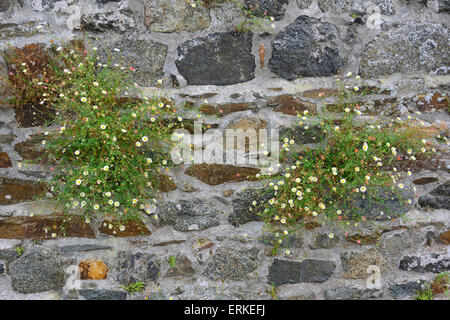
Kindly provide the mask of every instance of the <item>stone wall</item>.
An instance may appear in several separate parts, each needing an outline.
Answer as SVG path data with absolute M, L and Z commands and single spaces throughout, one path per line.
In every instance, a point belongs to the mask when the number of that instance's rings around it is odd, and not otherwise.
M 411 299 L 424 281 L 450 269 L 449 156 L 418 164 L 418 170 L 404 182 L 416 186 L 414 206 L 402 217 L 361 224 L 361 237 L 344 231 L 329 238 L 329 225 L 310 229 L 300 228 L 282 243 L 291 253 L 281 250 L 273 257 L 270 235 L 256 215 L 259 208 L 249 211 L 263 183 L 245 177 L 256 175 L 258 169 L 228 165 L 210 165 L 178 166 L 172 169 L 157 209 L 158 219 L 128 226 L 123 233 L 114 233 L 99 220 L 88 224 L 74 218 L 65 238 L 52 238 L 52 228 L 62 223 L 51 201 L 32 201 L 45 190 L 43 182 L 51 176 L 51 169 L 42 164 L 24 165 L 23 161 L 39 158 L 43 129 L 35 110 L 23 108 L 20 114 L 5 104 L 0 107 L 0 299 L 143 299 L 147 294 L 129 294 L 120 287 L 138 281 L 146 282 L 149 299 L 393 299 Z M 266 29 L 236 34 L 233 29 L 244 19 L 241 11 L 227 1 L 194 7 L 183 0 L 2 0 L 0 4 L 0 45 L 21 46 L 82 38 L 87 46 L 113 49 L 113 59 L 128 61 L 135 69 L 135 81 L 149 95 L 156 93 L 164 95 L 177 105 L 185 119 L 195 119 L 199 111 L 204 122 L 223 130 L 227 128 L 288 128 L 295 125 L 297 111 L 309 110 L 315 115 L 337 99 L 335 76 L 358 75 L 371 92 L 361 100 L 363 110 L 373 117 L 403 117 L 418 110 L 425 126 L 439 128 L 441 136 L 448 136 L 449 110 L 449 2 L 445 0 L 382 0 L 358 1 L 336 0 L 251 0 L 246 3 L 259 3 L 259 13 L 264 11 L 275 19 Z M 381 272 L 381 288 L 367 288 L 367 270 L 369 265 L 377 265 Z M 318 136 L 295 131 L 297 143 L 314 144 Z M 72 282 L 74 272 L 82 261 L 81 283 Z

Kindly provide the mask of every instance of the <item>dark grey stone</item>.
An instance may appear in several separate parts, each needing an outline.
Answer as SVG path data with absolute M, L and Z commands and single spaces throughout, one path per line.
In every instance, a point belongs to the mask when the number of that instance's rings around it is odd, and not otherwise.
M 337 235 L 332 238 L 330 238 L 328 234 L 322 234 L 317 236 L 314 243 L 311 247 L 311 249 L 329 249 L 333 248 L 339 243 L 340 239 Z
M 228 85 L 245 82 L 253 79 L 256 66 L 255 61 L 255 57 L 251 54 L 253 33 L 238 33 L 230 32 L 228 33 L 214 33 L 210 34 L 205 37 L 196 38 L 185 42 L 178 47 L 178 58 L 175 62 L 180 73 L 186 80 L 188 85 Z
M 0 261 L 0 275 L 4 275 L 6 272 L 6 267 L 5 263 L 4 263 Z
M 190 277 L 194 275 L 195 271 L 192 267 L 192 262 L 184 255 L 178 254 L 175 258 L 175 266 L 171 266 L 169 270 L 167 272 L 165 276 L 166 277 L 179 277 L 177 276 L 186 277 Z
M 245 8 L 252 11 L 255 16 L 262 17 L 272 17 L 276 20 L 280 20 L 284 17 L 286 9 L 285 10 L 284 5 L 288 4 L 290 0 L 245 0 Z
M 140 281 L 147 284 L 150 281 L 156 281 L 160 276 L 161 262 L 157 255 L 139 252 L 135 253 L 123 251 L 119 251 L 117 258 L 117 263 L 116 267 L 117 275 L 117 281 L 121 284 L 127 286 L 133 283 Z
M 60 251 L 61 253 L 80 252 L 85 252 L 99 250 L 108 250 L 112 249 L 112 247 L 93 244 L 83 244 L 79 245 L 69 245 L 60 247 Z
M 365 300 L 373 298 L 379 298 L 383 296 L 383 291 L 379 289 L 372 288 L 372 289 L 367 288 L 349 287 L 337 287 L 339 288 L 334 288 L 326 290 L 325 289 L 323 293 L 326 300 Z
M 272 245 L 276 244 L 282 247 L 291 248 L 293 247 L 298 248 L 302 248 L 303 246 L 303 239 L 295 235 L 289 234 L 287 237 L 283 238 L 281 243 L 278 243 L 278 241 L 279 237 L 277 237 L 272 233 L 265 233 L 259 240 L 259 242 L 264 243 L 262 244 Z
M 126 300 L 127 296 L 127 292 L 123 290 L 118 290 L 96 289 L 80 289 L 82 290 L 77 290 L 80 295 L 80 296 L 87 300 Z
M 450 0 L 428 0 L 427 3 L 428 8 L 436 12 L 450 12 Z
M 263 190 L 251 189 L 247 189 L 237 194 L 236 198 L 232 200 L 233 212 L 229 215 L 228 219 L 231 224 L 236 227 L 248 222 L 253 221 L 259 221 L 263 218 L 259 215 L 263 213 L 268 202 L 274 195 L 273 190 L 267 191 Z M 256 205 L 252 204 L 253 201 L 257 201 Z M 249 209 L 253 209 L 250 211 Z
M 4 12 L 8 10 L 11 4 L 12 0 L 2 0 L 0 4 L 0 12 Z
M 320 125 L 314 125 L 306 129 L 302 126 L 296 126 L 293 128 L 280 129 L 280 136 L 282 137 L 286 136 L 294 139 L 296 143 L 304 144 L 317 143 L 322 141 L 326 137 Z
M 312 259 L 306 259 L 301 262 L 284 260 L 275 259 L 269 269 L 268 282 L 275 285 L 290 284 L 305 282 L 315 282 L 322 283 L 328 280 L 334 272 L 336 267 L 335 263 L 331 261 L 318 260 Z
M 407 199 L 414 200 L 414 192 L 412 187 L 406 187 L 402 190 L 382 189 L 374 190 L 374 193 L 353 193 L 352 198 L 347 204 L 347 217 L 352 218 L 365 216 L 368 220 L 379 221 L 384 221 L 399 217 L 413 208 L 413 200 L 410 205 L 407 203 Z
M 97 3 L 106 4 L 104 3 L 113 2 L 119 2 L 123 0 L 96 0 Z
M 399 264 L 399 269 L 406 271 L 414 271 L 424 273 L 426 272 L 437 273 L 445 272 L 450 270 L 450 258 L 448 254 L 443 254 L 429 253 L 422 256 L 404 256 L 401 260 Z
M 416 292 L 420 290 L 421 289 L 424 282 L 423 280 L 419 280 L 417 281 L 413 281 L 405 283 L 399 283 L 390 285 L 389 288 L 391 295 L 394 299 L 403 299 L 403 298 L 416 295 Z
M 312 3 L 312 0 L 298 0 L 296 1 L 299 8 L 303 10 L 304 9 L 306 9 L 310 7 Z
M 450 181 L 448 181 L 440 185 L 434 189 L 427 195 L 419 197 L 418 202 L 421 207 L 426 208 L 441 209 L 445 209 L 450 210 Z
M 16 250 L 12 249 L 0 249 L 0 260 L 4 260 L 10 263 L 19 258 L 19 256 Z
M 57 248 L 48 248 L 35 245 L 25 252 L 21 257 L 9 264 L 9 272 L 11 276 L 13 289 L 22 293 L 32 293 L 41 292 L 53 289 L 57 289 L 64 286 L 64 273 L 62 261 L 59 256 L 59 252 Z
M 443 75 L 448 74 L 450 62 L 450 56 L 448 55 L 449 31 L 448 27 L 442 24 L 431 23 L 426 21 L 408 21 L 382 33 L 369 43 L 364 50 L 360 64 L 360 75 L 367 78 L 372 77 L 386 76 L 396 73 L 409 73 L 424 72 Z
M 215 203 L 210 200 L 194 199 L 192 200 L 181 200 L 176 203 L 168 202 L 160 211 L 158 215 L 161 225 L 172 225 L 175 230 L 184 232 L 188 231 L 203 230 L 220 224 L 218 215 L 219 213 Z
M 283 31 L 278 34 L 272 42 L 273 51 L 272 56 L 269 61 L 269 66 L 272 72 L 287 80 L 293 80 L 301 76 L 307 77 L 320 76 L 328 76 L 336 74 L 342 63 L 340 48 L 340 36 L 337 27 L 332 24 L 320 22 L 318 19 L 306 16 L 300 16 Z
M 233 279 L 237 280 L 245 278 L 248 274 L 256 269 L 258 261 L 258 256 L 259 248 L 252 248 L 247 250 L 237 249 L 238 248 L 220 247 L 217 251 L 210 259 L 202 274 L 208 278 L 214 280 Z

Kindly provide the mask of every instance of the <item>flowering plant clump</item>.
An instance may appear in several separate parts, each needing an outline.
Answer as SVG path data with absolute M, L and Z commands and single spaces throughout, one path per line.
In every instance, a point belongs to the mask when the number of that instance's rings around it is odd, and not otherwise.
M 283 237 L 287 236 L 294 224 L 319 225 L 327 221 L 331 229 L 343 224 L 350 225 L 349 219 L 356 220 L 353 226 L 358 226 L 358 220 L 364 221 L 368 219 L 362 212 L 355 199 L 363 199 L 370 202 L 383 203 L 394 195 L 407 205 L 412 204 L 411 196 L 405 197 L 407 187 L 401 182 L 404 177 L 413 174 L 410 170 L 400 170 L 402 162 L 416 161 L 419 155 L 425 155 L 436 151 L 430 138 L 430 131 L 426 130 L 409 114 L 406 119 L 380 120 L 368 122 L 358 118 L 363 116 L 358 103 L 341 103 L 343 117 L 335 119 L 325 110 L 320 120 L 313 127 L 319 127 L 326 138 L 318 146 L 294 150 L 296 146 L 294 139 L 284 138 L 283 155 L 286 166 L 280 175 L 271 180 L 268 186 L 275 195 L 268 202 L 263 217 L 276 231 L 275 244 L 281 243 Z M 313 126 L 306 111 L 301 115 L 297 115 L 300 119 L 298 125 L 308 131 Z M 391 212 L 382 212 L 387 218 Z M 333 238 L 333 229 L 328 235 Z M 350 97 L 347 101 L 358 101 Z
M 68 45 L 61 47 L 51 45 L 53 77 L 42 79 L 37 77 L 32 79 L 33 84 L 39 86 L 40 103 L 51 105 L 57 112 L 52 125 L 42 142 L 47 161 L 56 165 L 55 174 L 51 183 L 51 190 L 56 200 L 69 212 L 74 209 L 79 210 L 84 214 L 87 222 L 94 215 L 121 222 L 141 217 L 144 208 L 149 213 L 153 213 L 155 204 L 145 205 L 146 201 L 153 198 L 160 181 L 160 169 L 169 164 L 167 156 L 169 147 L 171 125 L 167 125 L 167 119 L 174 115 L 175 110 L 165 99 L 128 97 L 132 91 L 136 92 L 137 88 L 129 79 L 133 68 L 126 69 L 118 64 L 102 63 L 95 47 L 91 52 Z

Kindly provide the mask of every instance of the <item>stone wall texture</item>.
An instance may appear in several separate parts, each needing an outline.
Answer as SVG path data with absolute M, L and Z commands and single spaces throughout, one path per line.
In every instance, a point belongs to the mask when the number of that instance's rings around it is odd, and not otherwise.
M 450 157 L 425 164 L 404 181 L 416 187 L 412 207 L 397 209 L 395 199 L 387 203 L 405 214 L 401 217 L 362 224 L 363 242 L 342 231 L 330 239 L 326 225 L 309 230 L 302 228 L 284 240 L 282 246 L 291 250 L 289 255 L 283 250 L 272 256 L 271 237 L 256 214 L 263 209 L 252 205 L 253 200 L 268 201 L 259 191 L 263 183 L 252 178 L 259 172 L 256 168 L 217 164 L 173 167 L 156 209 L 159 219 L 127 227 L 125 234 L 115 234 L 99 220 L 86 224 L 75 218 L 65 237 L 52 238 L 51 229 L 61 223 L 58 211 L 50 201 L 34 201 L 34 197 L 45 192 L 45 180 L 51 176 L 51 170 L 42 164 L 21 165 L 22 161 L 39 158 L 44 127 L 31 107 L 15 110 L 7 105 L 0 105 L 0 299 L 145 299 L 251 299 L 292 299 L 412 299 L 422 284 L 441 272 L 450 271 Z M 214 1 L 207 6 L 194 6 L 187 0 L 1 0 L 0 5 L 0 73 L 8 72 L 3 57 L 8 44 L 21 48 L 27 45 L 82 39 L 87 47 L 114 48 L 113 58 L 135 67 L 134 80 L 149 95 L 158 92 L 180 107 L 184 119 L 194 119 L 199 111 L 206 123 L 219 129 L 276 128 L 287 130 L 297 123 L 297 111 L 318 115 L 336 101 L 335 76 L 359 75 L 370 88 L 370 94 L 362 98 L 362 108 L 375 117 L 396 117 L 419 111 L 424 125 L 438 127 L 442 136 L 449 136 L 450 6 L 448 0 L 372 0 L 368 1 L 332 0 L 244 0 L 246 6 L 257 6 L 256 14 L 275 17 L 265 28 L 237 34 L 234 27 L 244 20 L 243 13 L 227 1 Z M 297 143 L 314 144 L 324 139 L 319 128 L 305 132 L 298 128 L 293 131 Z M 87 276 L 76 285 L 71 282 L 81 261 L 99 261 L 91 266 L 88 273 L 103 275 L 95 281 Z M 367 288 L 367 268 L 370 264 L 378 266 L 381 273 L 381 288 Z M 147 293 L 128 293 L 121 287 L 142 280 L 146 285 Z

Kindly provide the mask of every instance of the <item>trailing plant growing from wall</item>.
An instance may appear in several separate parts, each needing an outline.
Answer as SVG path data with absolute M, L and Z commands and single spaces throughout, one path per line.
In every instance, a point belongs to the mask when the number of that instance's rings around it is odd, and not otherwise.
M 148 98 L 131 97 L 132 92 L 139 93 L 138 89 L 129 79 L 134 69 L 102 60 L 95 47 L 89 52 L 82 46 L 64 45 L 58 47 L 52 44 L 47 53 L 49 66 L 44 74 L 33 72 L 32 61 L 23 61 L 21 70 L 10 74 L 10 80 L 17 89 L 10 101 L 18 106 L 27 101 L 51 106 L 56 112 L 42 142 L 45 153 L 45 160 L 55 167 L 51 188 L 54 198 L 64 209 L 67 214 L 75 210 L 83 212 L 87 223 L 94 216 L 98 216 L 119 222 L 120 228 L 124 228 L 122 222 L 132 219 L 138 219 L 145 214 L 151 214 L 155 211 L 154 197 L 161 180 L 161 170 L 168 166 L 169 136 L 172 129 L 172 119 L 176 109 L 166 100 L 158 97 Z M 22 57 L 15 57 L 17 62 Z

